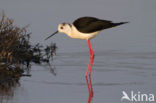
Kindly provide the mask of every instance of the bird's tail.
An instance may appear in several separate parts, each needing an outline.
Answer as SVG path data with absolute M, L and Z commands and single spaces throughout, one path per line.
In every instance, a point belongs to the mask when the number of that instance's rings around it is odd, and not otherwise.
M 114 28 L 116 26 L 117 26 L 128 23 L 130 22 L 121 22 L 119 23 L 113 23 Z

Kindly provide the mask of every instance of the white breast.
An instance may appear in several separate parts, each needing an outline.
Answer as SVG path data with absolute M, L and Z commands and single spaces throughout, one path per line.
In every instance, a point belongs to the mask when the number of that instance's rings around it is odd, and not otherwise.
M 70 36 L 72 38 L 79 39 L 83 39 L 88 40 L 96 36 L 100 31 L 95 32 L 91 33 L 82 33 L 78 31 L 75 27 L 75 26 L 72 25 L 71 30 L 71 34 L 67 36 Z

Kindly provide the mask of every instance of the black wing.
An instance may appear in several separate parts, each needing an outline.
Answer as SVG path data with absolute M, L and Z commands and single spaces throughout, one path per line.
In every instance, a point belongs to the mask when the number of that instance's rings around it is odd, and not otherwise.
M 113 24 L 115 24 L 110 21 L 106 20 L 102 20 L 92 17 L 82 17 L 80 18 L 79 18 L 73 22 L 73 25 L 81 32 L 86 33 L 90 33 L 98 31 L 112 27 L 113 27 Z

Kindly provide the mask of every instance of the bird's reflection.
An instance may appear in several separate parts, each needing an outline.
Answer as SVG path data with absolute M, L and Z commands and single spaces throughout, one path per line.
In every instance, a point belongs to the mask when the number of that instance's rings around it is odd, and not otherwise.
M 86 82 L 88 89 L 89 95 L 88 99 L 88 103 L 91 103 L 93 96 L 93 90 L 91 78 L 91 72 L 94 59 L 94 55 L 92 58 L 91 56 L 89 63 L 88 64 L 88 68 L 86 73 L 87 75 L 89 71 L 89 76 L 86 75 L 85 78 L 86 78 Z
M 88 78 L 86 75 L 86 82 L 88 89 L 89 95 L 88 99 L 88 103 L 91 103 L 93 96 L 93 90 L 92 85 L 91 76 L 90 74 Z M 89 81 L 88 79 L 89 77 Z

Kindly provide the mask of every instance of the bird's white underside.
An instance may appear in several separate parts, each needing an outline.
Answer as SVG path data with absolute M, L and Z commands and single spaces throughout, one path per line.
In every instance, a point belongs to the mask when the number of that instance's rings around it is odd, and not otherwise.
M 66 33 L 69 37 L 77 39 L 83 39 L 88 40 L 96 36 L 100 31 L 95 32 L 91 33 L 82 33 L 78 31 L 74 25 L 71 26 L 71 31 L 68 33 Z

